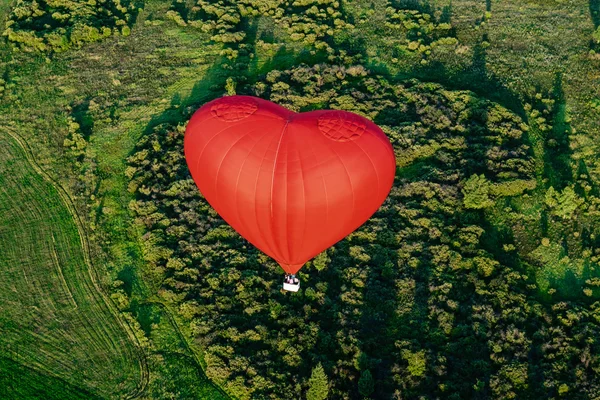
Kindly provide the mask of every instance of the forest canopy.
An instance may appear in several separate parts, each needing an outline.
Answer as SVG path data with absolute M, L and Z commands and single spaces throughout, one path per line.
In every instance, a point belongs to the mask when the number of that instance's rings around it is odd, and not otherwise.
M 15 7 L 11 11 L 3 35 L 17 47 L 26 51 L 45 51 L 62 52 L 73 46 L 80 46 L 87 42 L 95 42 L 116 33 L 126 36 L 130 35 L 130 28 L 142 3 L 135 0 L 38 0 L 17 0 Z
M 298 297 L 280 293 L 278 265 L 257 251 L 229 228 L 200 196 L 183 163 L 182 144 L 184 126 L 159 125 L 139 142 L 136 153 L 129 158 L 130 189 L 138 199 L 129 205 L 145 233 L 145 257 L 159 276 L 162 296 L 176 306 L 205 350 L 208 376 L 239 398 L 281 398 L 291 391 L 308 390 L 312 370 L 320 363 L 327 375 L 333 397 L 372 395 L 379 398 L 402 394 L 411 397 L 425 394 L 456 398 L 484 396 L 520 398 L 547 390 L 557 390 L 572 354 L 568 351 L 541 353 L 536 364 L 528 366 L 528 355 L 535 346 L 546 346 L 566 335 L 565 329 L 576 329 L 583 342 L 592 335 L 593 318 L 555 330 L 554 323 L 578 308 L 565 302 L 558 308 L 535 302 L 537 287 L 525 260 L 519 257 L 510 227 L 518 221 L 518 211 L 509 205 L 511 197 L 525 194 L 536 187 L 533 158 L 527 139 L 527 124 L 511 111 L 466 91 L 448 91 L 439 85 L 412 81 L 396 85 L 360 66 L 304 65 L 283 71 L 273 70 L 263 80 L 242 90 L 247 94 L 259 95 L 299 112 L 322 107 L 344 109 L 368 116 L 385 130 L 395 146 L 399 168 L 392 194 L 377 214 L 363 227 L 307 265 L 300 274 L 308 287 Z M 544 387 L 528 386 L 529 368 L 558 371 L 545 377 Z M 484 212 L 487 208 L 499 210 L 504 220 L 492 229 Z M 580 371 L 582 381 L 594 374 L 596 360 Z M 582 384 L 570 390 L 585 393 L 592 389 Z

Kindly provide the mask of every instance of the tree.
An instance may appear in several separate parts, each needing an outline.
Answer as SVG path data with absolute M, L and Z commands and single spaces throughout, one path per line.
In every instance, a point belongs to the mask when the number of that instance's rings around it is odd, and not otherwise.
M 594 32 L 592 35 L 592 37 L 596 43 L 600 43 L 600 25 Z
M 424 351 L 414 352 L 409 351 L 411 350 L 403 350 L 401 355 L 408 363 L 408 367 L 407 369 L 411 376 L 420 377 L 424 375 L 426 371 L 426 360 Z
M 369 370 L 362 371 L 362 373 L 358 382 L 358 389 L 360 394 L 365 397 L 369 397 L 374 391 L 374 381 L 372 376 Z
M 230 96 L 236 95 L 236 83 L 233 79 L 232 77 L 228 77 L 226 81 L 226 83 L 225 87 L 227 95 Z
M 321 271 L 327 266 L 330 261 L 330 259 L 329 259 L 326 251 L 323 251 L 323 252 L 316 256 L 313 260 L 313 266 L 318 270 L 316 271 Z
M 310 66 L 302 65 L 286 71 L 271 71 L 249 90 L 247 80 L 230 81 L 231 94 L 257 94 L 298 111 L 326 107 L 355 111 L 381 122 L 398 149 L 416 148 L 403 153 L 402 168 L 408 173 L 397 176 L 395 188 L 377 214 L 348 238 L 314 258 L 306 269 L 312 283 L 299 302 L 279 295 L 277 264 L 245 241 L 223 222 L 197 190 L 183 158 L 184 128 L 175 121 L 159 125 L 139 139 L 126 171 L 135 199 L 130 208 L 144 235 L 142 244 L 163 297 L 185 317 L 193 337 L 207 342 L 207 374 L 239 398 L 287 398 L 291 392 L 312 400 L 348 396 L 360 398 L 448 398 L 470 398 L 492 392 L 503 398 L 543 397 L 544 385 L 524 386 L 521 367 L 499 371 L 504 365 L 521 366 L 539 343 L 552 345 L 556 331 L 551 329 L 554 310 L 533 300 L 538 291 L 528 264 L 518 262 L 522 251 L 538 243 L 541 237 L 530 240 L 526 230 L 535 220 L 521 218 L 519 208 L 504 210 L 497 220 L 481 223 L 478 213 L 464 213 L 463 201 L 478 208 L 504 196 L 517 196 L 536 183 L 528 148 L 516 137 L 521 119 L 511 114 L 489 112 L 492 103 L 465 92 L 448 91 L 435 84 L 396 85 L 361 68 L 327 64 Z M 585 386 L 575 384 L 558 368 L 549 374 L 555 392 L 564 379 L 570 391 L 565 396 L 594 398 Z M 303 375 L 302 355 L 319 354 L 328 367 L 327 376 L 316 363 L 298 390 L 297 383 L 287 377 Z M 548 371 L 578 356 L 576 349 L 564 355 L 537 356 L 541 370 Z M 592 377 L 597 366 L 595 348 L 588 345 L 590 367 L 582 370 L 582 379 Z M 554 231 L 548 230 L 551 245 L 538 250 L 552 253 L 562 248 Z M 426 307 L 416 315 L 411 312 L 422 303 L 415 295 L 423 287 L 428 293 Z M 394 373 L 372 375 L 370 368 L 393 365 Z M 542 337 L 534 342 L 527 324 L 539 324 Z M 418 121 L 398 123 L 414 116 L 401 104 L 415 104 Z M 412 323 L 388 329 L 397 316 Z M 227 81 L 210 89 L 219 95 L 226 91 Z M 581 323 L 565 312 L 564 321 L 574 326 Z M 510 244 L 516 250 L 507 255 L 499 249 Z M 488 238 L 488 224 L 500 228 Z M 581 227 L 581 236 L 589 237 L 591 228 Z M 590 329 L 580 343 L 597 331 Z M 280 373 L 269 373 L 277 363 Z M 537 250 L 528 262 L 537 261 Z M 503 190 L 514 182 L 515 189 Z M 465 152 L 465 137 L 470 148 Z M 509 227 L 514 226 L 514 241 Z
M 568 219 L 572 217 L 574 213 L 585 201 L 577 195 L 571 186 L 566 186 L 561 193 L 557 191 L 551 186 L 546 193 L 545 198 L 545 204 L 549 207 L 552 214 L 564 219 Z
M 489 199 L 490 184 L 483 174 L 481 175 L 473 175 L 466 181 L 462 190 L 464 197 L 464 204 L 465 208 L 482 209 L 490 206 L 494 203 Z
M 315 368 L 313 368 L 311 376 L 309 380 L 309 389 L 307 393 L 307 400 L 324 400 L 328 397 L 329 388 L 328 379 L 320 362 Z

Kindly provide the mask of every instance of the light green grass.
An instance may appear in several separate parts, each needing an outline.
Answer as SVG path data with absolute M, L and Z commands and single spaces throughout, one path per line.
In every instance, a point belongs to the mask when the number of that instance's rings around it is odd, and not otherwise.
M 191 399 L 224 400 L 229 398 L 211 383 L 198 366 L 199 362 L 195 357 L 184 336 L 179 330 L 178 325 L 172 318 L 172 313 L 161 304 L 148 302 L 137 307 L 137 318 L 146 334 L 162 352 L 150 356 L 150 364 L 161 374 L 156 374 L 156 379 L 150 384 L 146 394 L 150 399 L 166 398 L 165 393 L 179 393 L 179 398 Z
M 58 377 L 70 384 L 104 397 L 122 397 L 134 392 L 140 380 L 140 366 L 136 350 L 123 324 L 100 291 L 87 259 L 85 243 L 63 194 L 30 163 L 26 152 L 15 139 L 5 131 L 0 131 L 0 216 L 0 302 L 2 309 L 0 320 L 0 345 L 15 349 L 17 361 L 43 374 Z

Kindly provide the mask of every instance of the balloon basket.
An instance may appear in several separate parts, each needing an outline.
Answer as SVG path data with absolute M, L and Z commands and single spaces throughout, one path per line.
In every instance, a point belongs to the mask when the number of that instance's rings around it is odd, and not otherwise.
M 283 282 L 283 289 L 287 291 L 296 292 L 298 291 L 300 287 L 300 283 L 296 284 L 291 284 Z

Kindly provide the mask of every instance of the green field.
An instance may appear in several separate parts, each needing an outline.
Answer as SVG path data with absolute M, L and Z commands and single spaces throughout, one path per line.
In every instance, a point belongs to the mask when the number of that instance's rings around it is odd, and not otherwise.
M 125 396 L 133 394 L 142 382 L 142 372 L 138 350 L 121 318 L 99 288 L 87 254 L 86 238 L 81 235 L 68 198 L 33 164 L 25 149 L 5 130 L 0 135 L 0 146 L 3 150 L 0 156 L 0 301 L 2 308 L 0 331 L 0 349 L 6 349 L 13 360 L 36 371 L 47 380 L 57 377 L 72 385 L 99 396 Z
M 188 398 L 223 399 L 227 397 L 207 379 L 201 367 L 201 359 L 191 349 L 170 311 L 148 302 L 155 293 L 151 280 L 139 280 L 145 269 L 135 231 L 129 221 L 127 205 L 132 195 L 127 191 L 126 158 L 148 124 L 157 124 L 156 118 L 178 118 L 177 111 L 164 112 L 183 99 L 201 97 L 211 81 L 201 81 L 216 54 L 206 42 L 206 36 L 143 22 L 148 15 L 163 15 L 169 7 L 165 2 L 148 2 L 127 42 L 118 37 L 116 41 L 98 43 L 84 49 L 59 55 L 50 64 L 42 57 L 11 53 L 4 42 L 0 44 L 0 53 L 5 59 L 10 80 L 19 84 L 8 88 L 14 94 L 0 98 L 0 119 L 32 152 L 28 160 L 10 135 L 3 138 L 15 148 L 10 160 L 0 160 L 0 179 L 8 179 L 14 169 L 25 172 L 24 166 L 39 164 L 40 169 L 32 173 L 45 187 L 45 191 L 35 190 L 36 200 L 48 199 L 46 208 L 55 203 L 69 205 L 61 216 L 65 225 L 52 224 L 51 215 L 7 213 L 10 217 L 31 229 L 20 234 L 37 237 L 51 225 L 58 240 L 74 228 L 78 247 L 66 249 L 53 245 L 52 235 L 42 237 L 48 241 L 37 256 L 22 257 L 22 264 L 11 262 L 10 272 L 39 268 L 47 263 L 55 275 L 43 275 L 50 283 L 34 283 L 40 303 L 48 302 L 56 296 L 67 312 L 77 313 L 85 305 L 111 311 L 107 316 L 88 316 L 92 321 L 73 326 L 98 326 L 99 332 L 85 330 L 79 343 L 82 353 L 94 354 L 87 346 L 91 346 L 107 361 L 101 363 L 92 359 L 75 359 L 70 336 L 58 334 L 66 327 L 48 316 L 55 336 L 49 336 L 56 354 L 49 354 L 60 369 L 46 359 L 35 359 L 39 345 L 33 338 L 11 331 L 10 344 L 18 340 L 23 372 L 34 366 L 49 376 L 45 380 L 32 373 L 37 392 L 49 396 L 56 391 L 51 377 L 56 375 L 72 385 L 73 393 L 93 393 L 104 398 L 136 397 L 141 398 Z M 81 131 L 89 135 L 85 121 L 92 121 L 94 130 L 82 168 L 76 172 L 62 145 L 70 117 L 81 123 Z M 44 327 L 44 321 L 24 318 L 11 306 L 10 318 L 1 316 L 0 332 L 15 324 L 21 326 Z M 21 272 L 10 279 L 4 279 L 0 295 L 13 296 L 12 289 L 28 283 Z M 87 295 L 87 302 L 74 309 L 71 296 L 86 296 L 81 290 L 92 287 L 95 292 Z M 28 384 L 22 381 L 23 386 L 12 384 L 7 386 L 8 395 L 19 399 Z M 122 288 L 132 299 L 121 316 L 117 311 Z M 77 261 L 70 253 L 92 258 L 92 265 Z M 124 106 L 117 110 L 111 103 L 114 98 L 124 98 Z M 144 317 L 151 309 L 157 325 L 146 323 Z M 126 59 L 114 55 L 115 44 L 122 54 L 136 54 Z M 49 334 L 44 329 L 36 333 L 39 341 Z M 22 248 L 14 248 L 10 257 L 25 253 Z M 10 222 L 1 221 L 0 231 L 3 235 Z M 68 352 L 75 360 L 61 359 L 62 352 Z M 116 290 L 112 282 L 119 279 L 124 285 Z M 129 357 L 109 362 L 111 355 Z M 2 197 L 2 207 L 13 205 Z M 40 86 L 40 79 L 55 83 Z M 114 72 L 120 68 L 126 72 L 119 76 Z M 89 168 L 87 163 L 94 158 L 94 168 Z M 75 221 L 85 228 L 78 231 Z M 45 210 L 40 204 L 32 210 Z M 55 266 L 54 255 L 61 261 Z M 163 79 L 156 79 L 158 69 Z M 33 290 L 22 290 L 30 296 Z M 64 189 L 54 190 L 60 184 Z
M 7 358 L 0 357 L 0 398 L 7 400 L 14 400 L 40 398 L 51 400 L 67 399 L 82 400 L 95 400 L 101 398 L 89 392 L 85 392 L 80 388 L 72 385 L 58 378 L 50 376 Z

